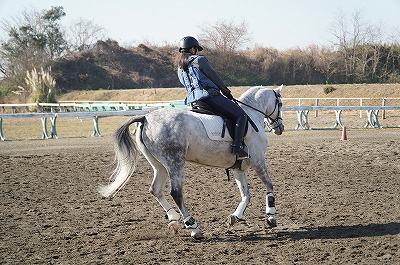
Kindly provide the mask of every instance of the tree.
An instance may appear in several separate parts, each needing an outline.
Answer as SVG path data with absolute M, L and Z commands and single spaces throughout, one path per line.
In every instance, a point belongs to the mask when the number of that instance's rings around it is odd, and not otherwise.
M 337 73 L 341 68 L 345 77 L 345 81 L 350 83 L 357 82 L 366 82 L 365 78 L 368 65 L 376 65 L 380 61 L 379 47 L 382 43 L 382 32 L 381 27 L 369 23 L 364 19 L 361 11 L 357 10 L 353 12 L 350 20 L 343 11 L 340 10 L 332 24 L 330 30 L 334 37 L 333 43 L 337 50 L 340 57 L 337 63 Z
M 214 25 L 212 25 L 201 27 L 202 33 L 200 36 L 201 43 L 204 43 L 204 45 L 217 50 L 223 53 L 236 51 L 251 40 L 247 25 L 243 20 L 240 24 L 236 24 L 232 21 L 219 21 Z
M 85 18 L 79 18 L 75 23 L 70 26 L 67 36 L 69 45 L 69 50 L 72 51 L 78 52 L 92 48 L 97 41 L 105 38 L 105 29 L 98 25 L 93 22 L 94 21 L 83 19 Z
M 62 29 L 58 22 L 65 14 L 62 6 L 54 7 L 48 10 L 37 11 L 33 9 L 28 11 L 24 10 L 20 17 L 13 18 L 13 23 L 6 21 L 2 21 L 2 28 L 8 33 L 9 39 L 1 43 L 0 58 L 0 68 L 5 78 L 9 82 L 15 86 L 15 87 L 24 83 L 25 73 L 36 67 L 37 68 L 43 67 L 47 63 L 63 54 L 66 48 L 66 43 Z

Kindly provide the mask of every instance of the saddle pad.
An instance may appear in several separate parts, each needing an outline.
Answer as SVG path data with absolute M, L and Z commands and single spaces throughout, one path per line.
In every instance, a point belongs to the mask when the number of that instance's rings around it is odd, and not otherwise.
M 232 139 L 226 127 L 225 130 L 224 138 L 221 137 L 224 120 L 219 116 L 215 115 L 204 114 L 193 112 L 192 113 L 192 114 L 200 119 L 202 123 L 206 130 L 208 136 L 211 140 L 226 141 L 232 141 Z

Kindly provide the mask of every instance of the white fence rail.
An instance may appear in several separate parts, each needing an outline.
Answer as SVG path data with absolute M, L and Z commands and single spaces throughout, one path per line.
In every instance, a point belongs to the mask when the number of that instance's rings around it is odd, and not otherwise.
M 344 127 L 341 117 L 342 111 L 348 111 L 355 110 L 366 111 L 367 115 L 366 122 L 364 128 L 381 128 L 385 127 L 379 123 L 379 111 L 394 110 L 400 110 L 400 106 L 283 106 L 281 111 L 295 111 L 297 115 L 297 123 L 295 129 L 301 128 L 304 129 L 311 129 L 308 120 L 308 116 L 310 111 L 325 111 L 334 110 L 336 118 L 333 127 L 334 128 L 338 127 L 336 126 Z
M 0 114 L 0 140 L 4 141 L 5 137 L 3 132 L 2 119 L 7 118 L 40 118 L 42 122 L 42 139 L 54 138 L 58 138 L 56 123 L 57 118 L 68 117 L 76 117 L 80 118 L 89 117 L 93 118 L 94 126 L 92 136 L 101 136 L 99 128 L 98 121 L 99 117 L 120 116 L 129 116 L 140 115 L 145 114 L 157 108 L 145 108 L 141 110 L 121 111 L 104 111 L 82 112 L 70 112 L 48 113 L 20 113 L 4 114 Z M 47 118 L 50 118 L 51 124 L 51 132 L 52 133 L 48 134 L 47 129 Z
M 91 117 L 94 121 L 93 136 L 100 136 L 100 132 L 98 122 L 98 117 L 115 116 L 129 116 L 145 114 L 152 110 L 159 108 L 172 107 L 185 109 L 187 108 L 182 101 L 144 102 L 81 102 L 76 101 L 72 102 L 49 103 L 27 104 L 0 104 L 1 111 L 0 116 L 0 139 L 4 141 L 5 139 L 2 120 L 10 118 L 40 118 L 42 122 L 42 139 L 58 138 L 56 124 L 56 119 L 64 117 Z M 316 118 L 318 115 L 318 111 L 335 111 L 335 123 L 333 127 L 344 126 L 341 117 L 342 111 L 353 110 L 359 110 L 361 119 L 361 112 L 366 110 L 367 116 L 365 128 L 382 127 L 378 120 L 379 116 L 379 110 L 383 113 L 387 110 L 400 110 L 400 103 L 393 106 L 385 106 L 388 99 L 400 102 L 400 98 L 372 99 L 374 98 L 325 98 L 321 99 L 311 98 L 283 98 L 284 102 L 282 109 L 283 112 L 289 111 L 296 112 L 297 116 L 297 123 L 295 128 L 312 129 L 308 121 L 309 111 L 315 111 Z M 341 106 L 340 102 L 346 102 L 346 100 L 356 100 L 361 104 L 356 106 Z M 322 100 L 336 100 L 336 106 L 323 106 L 319 105 Z M 381 101 L 382 105 L 366 106 L 362 104 L 367 100 Z M 51 122 L 51 133 L 47 134 L 47 117 Z M 298 101 L 298 105 L 286 106 L 286 101 Z M 308 105 L 310 100 L 314 101 L 314 105 L 301 106 L 307 101 Z M 26 112 L 33 110 L 37 112 Z

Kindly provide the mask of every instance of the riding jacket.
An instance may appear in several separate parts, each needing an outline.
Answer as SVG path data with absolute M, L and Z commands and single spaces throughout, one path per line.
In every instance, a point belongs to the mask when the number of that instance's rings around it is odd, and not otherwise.
M 188 57 L 189 63 L 188 71 L 184 71 L 181 67 L 178 67 L 178 76 L 180 81 L 185 87 L 188 93 L 188 95 L 185 100 L 185 104 L 189 104 L 195 101 L 217 95 L 220 95 L 220 92 L 226 93 L 230 93 L 230 90 L 227 88 L 222 79 L 213 69 L 206 58 L 206 57 L 199 55 L 192 55 Z

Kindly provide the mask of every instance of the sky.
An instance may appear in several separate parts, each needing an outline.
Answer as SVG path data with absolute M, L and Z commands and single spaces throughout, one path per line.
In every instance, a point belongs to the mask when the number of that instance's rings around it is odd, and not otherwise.
M 334 39 L 330 29 L 335 17 L 341 12 L 349 16 L 357 11 L 361 11 L 364 20 L 372 24 L 381 26 L 385 31 L 385 37 L 389 38 L 393 34 L 400 38 L 400 0 L 245 0 L 204 0 L 194 1 L 172 0 L 115 0 L 111 1 L 93 0 L 0 0 L 0 21 L 8 20 L 21 14 L 24 9 L 48 10 L 53 6 L 63 6 L 66 16 L 61 19 L 61 24 L 68 26 L 79 18 L 90 20 L 105 29 L 108 37 L 116 41 L 121 45 L 137 45 L 141 43 L 148 43 L 160 45 L 167 44 L 178 44 L 181 38 L 188 35 L 198 37 L 202 31 L 201 27 L 213 26 L 219 21 L 232 21 L 237 24 L 245 22 L 252 38 L 246 46 L 252 49 L 255 45 L 283 50 L 293 48 L 304 48 L 310 45 L 316 45 L 329 46 Z M 0 38 L 6 39 L 6 33 L 0 31 Z

